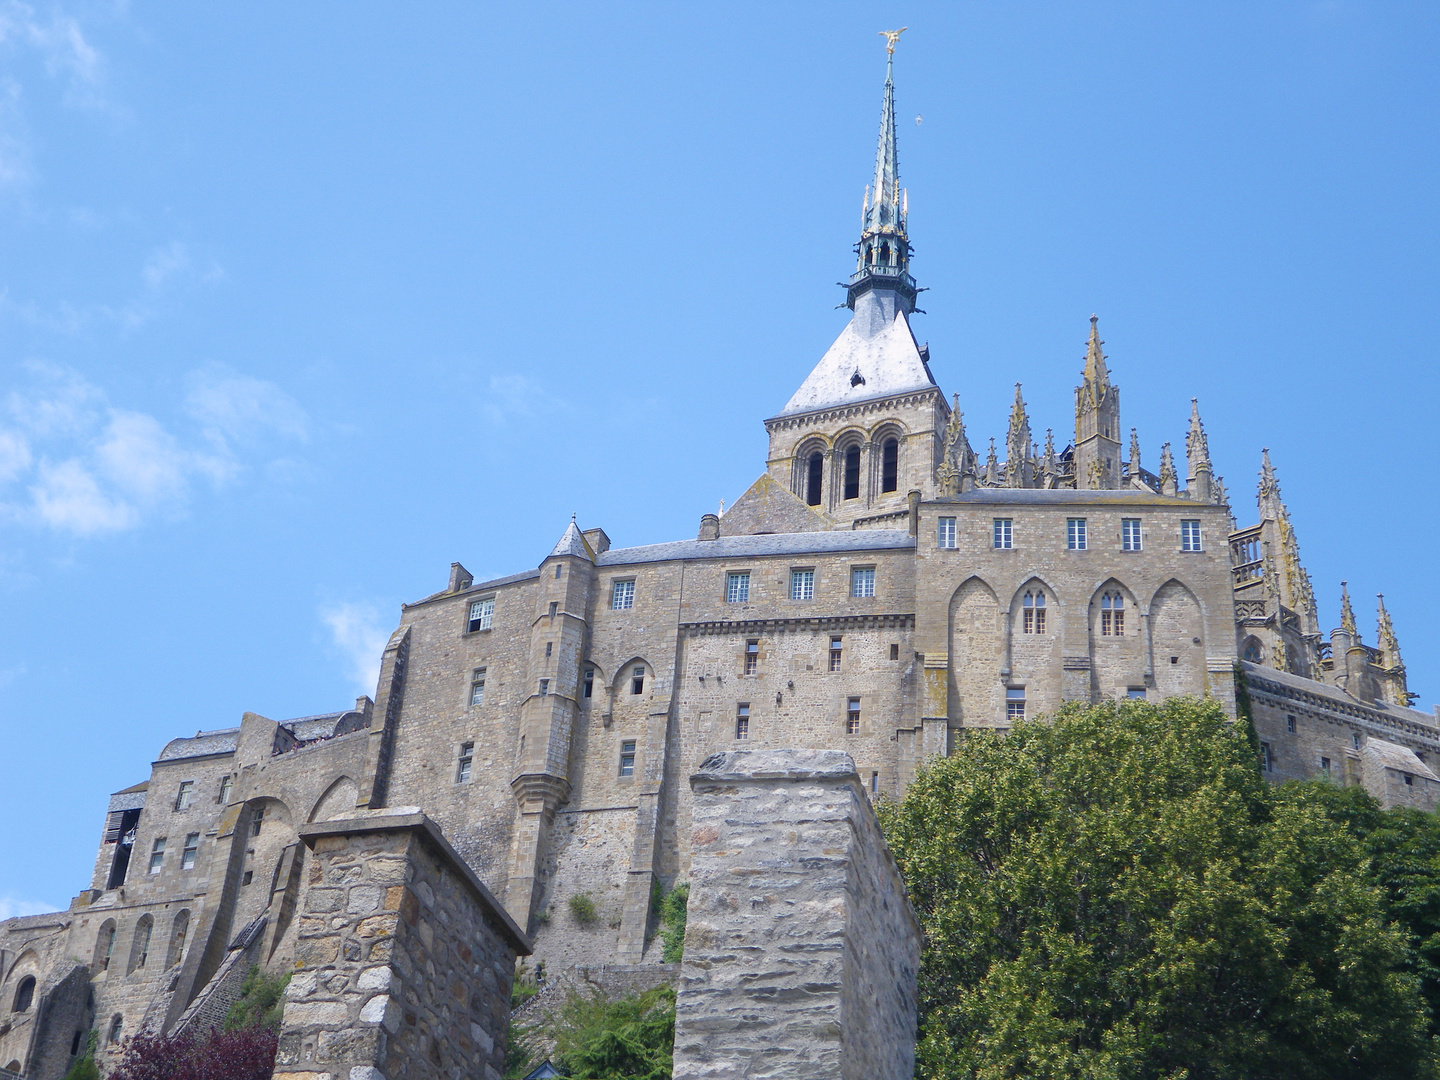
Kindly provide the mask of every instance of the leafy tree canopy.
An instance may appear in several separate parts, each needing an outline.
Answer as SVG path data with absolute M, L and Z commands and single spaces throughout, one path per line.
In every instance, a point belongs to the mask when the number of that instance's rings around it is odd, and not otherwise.
M 1387 916 L 1387 903 L 1400 894 L 1434 921 L 1436 896 L 1405 875 L 1411 856 L 1399 858 L 1383 883 L 1373 874 L 1374 826 L 1350 819 L 1379 811 L 1323 785 L 1269 786 L 1259 774 L 1247 724 L 1232 724 L 1214 702 L 1177 699 L 1158 706 L 1141 701 L 1066 706 L 1049 719 L 1017 724 L 1007 737 L 973 734 L 955 756 L 930 763 L 900 802 L 881 807 L 882 820 L 927 935 L 920 981 L 919 1075 L 926 1077 L 1211 1080 L 1422 1077 L 1435 1075 L 1435 1058 L 1412 934 Z M 1414 829 L 1397 847 L 1428 850 Z

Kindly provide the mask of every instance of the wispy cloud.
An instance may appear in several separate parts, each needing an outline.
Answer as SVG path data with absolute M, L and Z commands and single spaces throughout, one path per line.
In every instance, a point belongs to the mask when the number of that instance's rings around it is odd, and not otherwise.
M 347 663 L 348 671 L 359 693 L 375 694 L 382 654 L 389 636 L 374 605 L 367 602 L 347 602 L 323 608 L 320 613 L 321 620 L 330 632 L 333 643 Z
M 150 514 L 179 512 L 199 480 L 217 488 L 270 455 L 278 444 L 306 438 L 305 411 L 276 385 L 213 366 L 192 374 L 183 412 L 189 423 L 172 428 L 150 414 L 112 404 L 105 392 L 69 368 L 34 362 L 26 367 L 31 384 L 10 392 L 0 412 L 0 513 L 9 522 L 41 526 L 78 535 L 92 535 L 138 527 Z
M 0 895 L 0 920 L 21 916 L 50 913 L 62 910 L 59 906 L 43 902 L 7 895 Z
M 511 420 L 530 418 L 550 407 L 563 406 L 563 402 L 552 400 L 544 387 L 538 382 L 522 374 L 508 374 L 490 376 L 488 393 L 482 407 L 491 424 L 502 425 Z

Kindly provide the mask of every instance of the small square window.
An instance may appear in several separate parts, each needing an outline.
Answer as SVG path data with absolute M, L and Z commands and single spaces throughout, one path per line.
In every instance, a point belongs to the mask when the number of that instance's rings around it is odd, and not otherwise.
M 1201 524 L 1199 520 L 1186 519 L 1181 521 L 1181 550 L 1187 552 L 1198 552 L 1202 550 L 1201 537 Z
M 467 783 L 471 780 L 474 752 L 474 742 L 466 742 L 461 744 L 458 760 L 456 776 L 456 783 Z
M 626 740 L 621 742 L 621 749 L 619 763 L 619 775 L 623 777 L 634 776 L 637 740 Z
M 1414 778 L 1412 774 L 1406 773 L 1403 776 L 1405 785 L 1409 786 L 1413 786 Z
M 847 735 L 856 735 L 860 733 L 861 710 L 861 699 L 857 697 L 849 697 L 847 701 L 846 730 Z
M 247 870 L 243 873 L 241 885 L 243 886 L 247 886 L 251 884 L 253 880 L 253 870 Z
M 858 598 L 871 598 L 875 596 L 875 569 L 871 567 L 852 568 L 852 581 L 851 596 Z
M 726 599 L 727 603 L 748 603 L 750 578 L 749 570 L 739 572 L 731 572 L 727 574 Z
M 1011 549 L 1013 545 L 1013 519 L 1007 518 L 997 518 L 993 520 L 992 541 L 993 547 L 997 549 Z
M 1145 700 L 1147 696 L 1147 692 L 1145 687 L 1129 687 L 1127 690 L 1127 698 L 1138 700 Z
M 612 588 L 612 610 L 630 610 L 633 606 L 635 583 L 632 579 L 623 581 L 614 581 Z
M 484 666 L 473 670 L 469 702 L 472 707 L 483 705 L 484 696 L 487 670 Z
M 632 671 L 632 687 L 631 691 L 632 695 L 640 695 L 644 693 L 645 673 L 645 669 L 643 665 L 636 665 Z
M 937 525 L 937 547 L 944 549 L 954 549 L 956 545 L 956 517 L 939 517 Z
M 1006 691 L 1006 716 L 1008 721 L 1012 722 L 1025 719 L 1026 696 L 1024 687 L 1008 687 Z
M 737 706 L 736 729 L 735 739 L 740 740 L 748 740 L 750 719 L 750 703 L 742 703 Z
M 491 629 L 493 619 L 494 603 L 494 596 L 474 601 L 470 605 L 467 632 L 472 632 Z
M 1140 519 L 1132 518 L 1122 518 L 1121 527 L 1122 551 L 1142 551 L 1141 528 Z
M 592 697 L 595 671 L 593 667 L 587 666 L 584 671 L 583 690 L 583 696 L 588 699 Z
M 841 671 L 843 637 L 838 635 L 830 637 L 829 656 L 829 670 L 832 672 Z
M 805 570 L 791 570 L 791 582 L 790 599 L 795 600 L 808 600 L 813 599 L 814 580 L 814 569 Z
M 898 643 L 891 643 L 890 648 L 889 659 L 893 661 L 899 660 L 899 647 Z
M 182 853 L 182 860 L 181 864 L 182 870 L 189 870 L 194 868 L 196 861 L 200 835 L 197 831 L 186 836 Z
M 1085 518 L 1068 518 L 1067 523 L 1067 549 L 1072 550 L 1086 550 L 1088 546 L 1087 523 Z
M 1292 734 L 1296 732 L 1297 726 L 1295 716 L 1289 715 L 1287 718 L 1287 732 Z
M 153 841 L 148 870 L 149 874 L 158 874 L 162 868 L 166 842 L 166 837 L 158 837 Z
M 188 809 L 192 803 L 194 787 L 194 781 L 183 781 L 179 786 L 174 806 L 174 811 L 182 811 Z
M 757 674 L 758 664 L 759 639 L 749 639 L 746 643 L 744 666 L 744 674 L 752 676 Z

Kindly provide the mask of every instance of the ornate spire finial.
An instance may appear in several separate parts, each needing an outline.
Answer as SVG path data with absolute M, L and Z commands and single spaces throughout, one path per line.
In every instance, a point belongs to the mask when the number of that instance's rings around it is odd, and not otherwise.
M 1094 400 L 1099 400 L 1108 385 L 1108 373 L 1102 348 L 1104 343 L 1098 336 L 1098 316 L 1093 314 L 1090 318 L 1091 326 L 1083 375 L 1086 390 Z
M 1136 427 L 1131 427 L 1130 456 L 1127 475 L 1130 480 L 1138 480 L 1140 475 L 1141 461 L 1140 446 Z
M 1166 442 L 1162 446 L 1159 478 L 1162 494 L 1172 496 L 1177 495 L 1178 485 L 1170 443 Z
M 1007 434 L 1007 455 L 1005 467 L 1006 483 L 1008 487 L 1030 487 L 1033 477 L 1033 469 L 1031 461 L 1031 434 L 1020 382 L 1015 383 L 1015 397 Z
M 1383 655 L 1384 664 L 1388 669 L 1402 665 L 1399 648 L 1392 622 L 1384 603 L 1383 594 L 1377 594 L 1378 604 L 1377 627 L 1377 644 Z
M 1342 579 L 1341 616 L 1341 628 L 1348 632 L 1354 642 L 1358 643 L 1359 639 L 1355 618 L 1348 593 L 1348 583 Z
M 895 45 L 901 34 L 906 31 L 908 27 L 902 27 L 897 30 L 878 32 L 880 36 L 886 37 L 886 44 L 887 54 L 893 56 Z

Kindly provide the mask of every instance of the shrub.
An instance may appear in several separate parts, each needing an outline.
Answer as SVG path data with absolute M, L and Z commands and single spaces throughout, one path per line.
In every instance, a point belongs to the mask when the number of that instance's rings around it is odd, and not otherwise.
M 597 992 L 586 996 L 571 992 L 557 1014 L 549 1017 L 539 1031 L 554 1041 L 553 1063 L 573 1080 L 670 1080 L 675 1018 L 675 992 L 664 985 L 642 994 L 611 1000 Z
M 284 994 L 291 977 L 289 973 L 283 975 L 263 973 L 257 966 L 252 966 L 242 986 L 241 994 L 229 1011 L 223 1025 L 225 1031 L 234 1031 L 260 1026 L 278 1030 L 282 1018 Z
M 573 894 L 569 899 L 568 904 L 572 916 L 581 926 L 588 926 L 595 922 L 597 915 L 597 910 L 593 900 L 587 892 Z
M 664 897 L 661 906 L 661 919 L 663 926 L 663 943 L 662 960 L 667 963 L 677 963 L 682 960 L 687 919 L 689 883 L 685 882 L 680 884 Z
M 88 1036 L 84 1052 L 72 1065 L 63 1080 L 100 1080 L 100 1073 L 94 1058 L 94 1052 L 97 1040 L 97 1032 L 91 1031 Z
M 278 1040 L 277 1031 L 262 1025 L 232 1031 L 216 1030 L 202 1036 L 182 1035 L 172 1039 L 162 1035 L 138 1034 L 125 1041 L 123 1058 L 108 1080 L 269 1080 L 273 1071 Z

